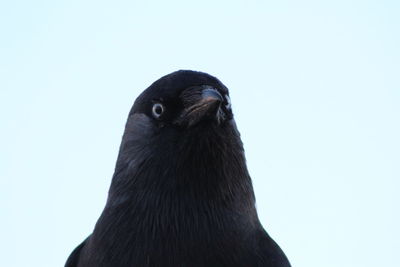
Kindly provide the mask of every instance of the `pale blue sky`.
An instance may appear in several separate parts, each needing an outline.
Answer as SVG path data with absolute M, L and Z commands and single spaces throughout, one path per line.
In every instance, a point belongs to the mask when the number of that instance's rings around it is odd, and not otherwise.
M 1 208 L 0 235 L 0 266 L 37 267 L 62 266 L 70 252 L 90 233 L 104 206 L 127 114 L 136 96 L 151 83 L 163 75 L 179 69 L 190 69 L 208 72 L 220 78 L 230 89 L 234 112 L 245 146 L 249 169 L 253 178 L 260 217 L 266 229 L 281 246 L 295 267 L 356 267 L 399 266 L 400 236 L 399 194 L 400 184 L 400 6 L 399 1 L 252 1 L 148 1 L 144 4 L 134 1 L 1 1 L 0 6 L 0 147 L 0 202 Z

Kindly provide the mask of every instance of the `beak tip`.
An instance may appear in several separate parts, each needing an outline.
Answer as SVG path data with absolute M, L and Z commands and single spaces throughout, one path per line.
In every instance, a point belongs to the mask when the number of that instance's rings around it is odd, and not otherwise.
M 217 90 L 209 88 L 202 90 L 202 97 L 203 101 L 208 102 L 219 102 L 219 103 L 223 102 L 223 99 L 221 95 Z
M 221 105 L 223 102 L 223 98 L 221 94 L 217 90 L 213 88 L 206 88 L 202 90 L 200 95 L 196 102 L 185 109 L 183 113 L 176 122 L 181 125 L 185 125 L 188 127 L 192 126 L 205 119 L 213 120 L 220 124 L 225 117 L 221 109 Z

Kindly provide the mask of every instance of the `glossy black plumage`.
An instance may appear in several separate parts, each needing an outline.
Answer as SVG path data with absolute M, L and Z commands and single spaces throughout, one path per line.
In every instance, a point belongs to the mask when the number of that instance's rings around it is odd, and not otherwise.
M 258 220 L 253 189 L 246 165 L 242 143 L 234 121 L 229 102 L 228 90 L 218 79 L 205 73 L 190 71 L 178 71 L 163 77 L 154 83 L 137 98 L 130 112 L 123 137 L 106 206 L 91 235 L 79 246 L 75 249 L 66 263 L 66 267 L 173 267 L 227 266 L 234 267 L 290 267 L 289 262 L 280 248 L 266 233 Z M 163 108 L 154 109 L 154 103 L 160 103 Z

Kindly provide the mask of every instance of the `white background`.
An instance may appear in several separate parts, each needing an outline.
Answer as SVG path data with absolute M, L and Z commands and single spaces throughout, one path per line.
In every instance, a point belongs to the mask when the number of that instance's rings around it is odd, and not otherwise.
M 190 69 L 204 71 L 216 76 L 230 88 L 234 112 L 245 146 L 248 163 L 255 187 L 259 214 L 265 228 L 284 250 L 294 267 L 356 267 L 399 266 L 400 236 L 399 224 L 400 130 L 400 7 L 398 1 L 216 1 L 148 1 L 144 4 L 137 4 L 132 1 L 5 1 L 0 4 L 0 179 L 0 212 L 0 266 L 43 267 L 62 266 L 70 252 L 90 233 L 104 206 L 126 118 L 136 96 L 159 77 L 179 69 Z

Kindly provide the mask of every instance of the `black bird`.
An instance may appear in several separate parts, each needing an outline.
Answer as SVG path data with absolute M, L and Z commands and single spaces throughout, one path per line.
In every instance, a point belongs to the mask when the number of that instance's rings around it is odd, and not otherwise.
M 269 236 L 260 223 L 255 206 L 255 198 L 250 177 L 246 165 L 243 147 L 232 113 L 228 89 L 216 78 L 205 73 L 181 70 L 165 76 L 155 82 L 137 98 L 129 114 L 105 208 L 91 235 L 73 251 L 66 263 L 66 267 L 244 267 L 290 267 L 289 262 L 281 249 Z

